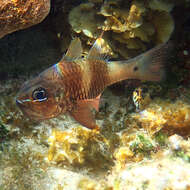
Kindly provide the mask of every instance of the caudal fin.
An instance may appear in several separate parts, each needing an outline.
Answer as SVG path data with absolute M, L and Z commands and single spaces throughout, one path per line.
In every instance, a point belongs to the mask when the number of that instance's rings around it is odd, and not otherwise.
M 133 60 L 136 62 L 136 66 L 139 71 L 138 74 L 138 79 L 148 81 L 159 81 L 165 78 L 165 66 L 168 60 L 169 60 L 170 54 L 172 48 L 172 44 L 170 43 L 164 43 L 166 44 L 162 44 L 144 53 L 139 56 L 138 56 Z
M 159 81 L 163 79 L 165 75 L 165 66 L 172 48 L 172 44 L 170 43 L 166 43 L 158 46 L 136 57 L 126 61 L 127 60 L 121 61 L 110 61 L 108 65 L 109 68 L 110 84 L 124 80 L 129 79 L 138 79 L 146 81 Z

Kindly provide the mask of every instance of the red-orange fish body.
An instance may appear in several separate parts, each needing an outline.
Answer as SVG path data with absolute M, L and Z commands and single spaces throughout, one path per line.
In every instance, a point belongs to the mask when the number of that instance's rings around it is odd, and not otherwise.
M 94 107 L 98 111 L 100 96 L 105 87 L 122 80 L 133 78 L 143 80 L 159 81 L 163 75 L 163 62 L 166 57 L 165 51 L 168 46 L 165 44 L 157 47 L 128 61 L 115 61 L 110 62 L 104 60 L 102 49 L 104 42 L 102 38 L 98 38 L 86 58 L 81 58 L 82 49 L 80 40 L 77 38 L 72 41 L 66 54 L 59 63 L 54 65 L 40 74 L 35 78 L 25 83 L 19 93 L 16 102 L 23 112 L 31 118 L 37 120 L 43 120 L 55 117 L 62 113 L 69 112 L 78 122 L 87 127 L 92 129 L 97 127 L 93 114 L 91 111 Z

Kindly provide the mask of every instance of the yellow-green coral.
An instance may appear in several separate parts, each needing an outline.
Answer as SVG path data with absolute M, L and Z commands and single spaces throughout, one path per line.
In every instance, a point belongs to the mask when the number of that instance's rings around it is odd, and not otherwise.
M 119 149 L 115 152 L 114 156 L 116 160 L 116 169 L 119 170 L 124 167 L 126 163 L 130 161 L 134 161 L 134 152 L 130 150 L 130 148 L 126 146 L 125 146 L 118 148 Z
M 127 163 L 134 162 L 138 162 L 142 160 L 146 157 L 150 157 L 156 146 L 154 141 L 146 135 L 147 134 L 141 133 L 137 134 L 131 131 L 131 132 L 127 130 L 121 133 L 121 146 L 114 152 L 114 156 L 116 160 L 115 165 L 117 171 L 121 170 L 122 169 L 126 166 Z
M 79 182 L 78 187 L 78 189 L 83 190 L 96 190 L 96 186 L 97 186 L 95 182 L 91 180 L 87 179 L 83 179 Z
M 175 102 L 166 101 L 166 100 L 157 99 L 147 106 L 145 110 L 144 110 L 139 113 L 135 113 L 130 116 L 136 120 L 136 121 L 140 122 L 141 126 L 151 133 L 152 134 L 153 134 L 163 128 L 172 129 L 184 130 L 184 128 L 189 128 L 190 131 L 190 104 L 187 103 L 181 100 L 178 100 Z
M 101 169 L 105 167 L 109 164 L 110 164 L 111 159 L 111 155 L 109 151 L 109 144 L 108 142 L 103 136 L 92 130 L 88 130 L 84 128 L 78 127 L 68 131 L 63 131 L 53 130 L 52 134 L 48 139 L 50 146 L 48 154 L 48 160 L 51 161 L 58 163 L 64 163 L 67 165 L 83 165 L 85 164 L 90 166 L 88 167 L 97 167 Z
M 143 15 L 144 12 L 145 14 L 145 10 L 146 10 L 142 2 L 138 1 L 140 2 L 136 1 L 133 1 L 133 3 L 131 5 L 129 13 L 126 24 L 127 26 L 127 30 L 130 30 L 134 28 L 137 28 L 142 25 L 143 21 L 142 17 Z

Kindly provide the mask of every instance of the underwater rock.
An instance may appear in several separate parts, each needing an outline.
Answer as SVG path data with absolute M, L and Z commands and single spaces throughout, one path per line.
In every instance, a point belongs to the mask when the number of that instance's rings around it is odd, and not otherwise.
M 26 1 L 20 0 L 3 0 L 1 1 L 0 2 L 0 38 L 8 34 L 21 29 L 27 28 L 31 26 L 39 23 L 46 17 L 49 12 L 50 8 L 50 0 L 24 0 Z
M 162 158 L 158 159 L 153 161 L 153 162 L 148 160 L 147 162 L 141 162 L 141 164 L 136 164 L 127 166 L 123 171 L 118 172 L 118 176 L 112 177 L 110 175 L 109 181 L 111 181 L 116 184 L 117 181 L 117 190 L 123 190 L 127 188 L 128 189 L 143 189 L 150 190 L 157 189 L 161 190 L 166 189 L 177 190 L 182 190 L 189 189 L 190 179 L 190 175 L 189 171 L 190 167 L 189 163 L 183 162 L 182 160 L 178 159 L 174 160 L 170 158 Z M 174 168 L 175 165 L 175 170 Z

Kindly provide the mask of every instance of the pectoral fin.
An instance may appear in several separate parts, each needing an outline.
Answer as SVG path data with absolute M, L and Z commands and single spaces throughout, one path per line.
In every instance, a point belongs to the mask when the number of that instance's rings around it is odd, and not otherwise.
M 98 97 L 94 99 L 90 99 L 78 101 L 76 106 L 74 110 L 71 112 L 70 113 L 76 121 L 77 121 L 84 126 L 90 129 L 94 129 L 99 130 L 99 128 L 96 124 L 96 123 L 92 110 L 92 108 L 94 108 L 98 111 L 100 96 L 98 96 Z

